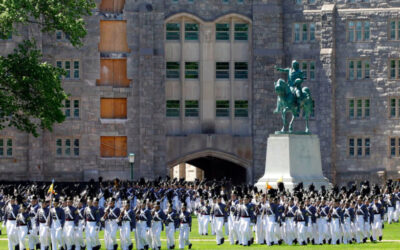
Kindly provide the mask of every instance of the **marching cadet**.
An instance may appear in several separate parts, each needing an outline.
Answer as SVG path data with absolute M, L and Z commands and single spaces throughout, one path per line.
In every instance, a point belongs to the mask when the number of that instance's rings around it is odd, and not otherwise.
M 16 197 L 12 195 L 11 199 L 5 208 L 4 218 L 4 222 L 6 226 L 7 233 L 8 239 L 8 246 L 9 250 L 14 250 L 14 249 L 18 244 L 19 240 L 18 239 L 18 231 L 16 225 L 16 218 L 18 214 L 19 210 L 19 207 L 16 202 Z
M 65 217 L 64 234 L 64 241 L 68 250 L 72 250 L 73 245 L 75 245 L 75 233 L 76 213 L 76 209 L 72 204 L 72 198 L 68 196 L 66 205 L 64 208 Z
M 229 240 L 231 245 L 236 244 L 240 243 L 239 242 L 240 237 L 238 232 L 239 226 L 239 222 L 240 218 L 238 215 L 239 207 L 238 209 L 239 200 L 237 200 L 237 197 L 235 193 L 231 193 L 231 199 L 228 203 L 229 211 L 228 221 L 229 233 Z
M 31 222 L 30 218 L 29 213 L 26 206 L 22 204 L 19 212 L 16 219 L 16 227 L 18 232 L 19 248 L 21 250 L 25 250 L 26 248 L 25 244 L 25 240 L 31 227 Z
M 382 239 L 382 223 L 384 211 L 382 204 L 379 201 L 378 197 L 374 197 L 373 201 L 370 205 L 369 209 L 370 213 L 370 217 L 372 232 L 371 241 L 377 241 L 378 237 L 380 242 Z
M 211 235 L 216 235 L 215 228 L 215 218 L 212 211 L 211 210 L 210 217 L 211 231 Z M 211 207 L 212 208 L 216 202 L 216 196 L 213 196 L 210 203 Z
M 133 244 L 130 235 L 131 231 L 135 231 L 136 225 L 136 220 L 135 215 L 131 208 L 130 209 L 130 205 L 129 201 L 125 200 L 122 202 L 123 206 L 118 221 L 120 224 L 120 231 L 121 249 L 124 250 L 132 250 L 133 248 Z
M 41 208 L 38 209 L 36 221 L 37 226 L 39 229 L 39 238 L 41 250 L 49 250 L 50 240 L 50 233 L 49 226 L 50 216 L 49 201 L 45 200 L 41 200 L 41 204 L 42 204 Z
M 201 224 L 203 235 L 208 235 L 208 232 L 209 224 L 211 220 L 211 205 L 210 207 L 209 202 L 206 198 L 205 202 L 204 200 L 204 204 L 201 208 L 201 215 L 202 219 Z
M 329 207 L 330 206 L 326 205 L 326 202 L 323 197 L 317 211 L 319 219 L 318 222 L 318 231 L 319 235 L 318 244 L 323 245 L 321 244 L 326 244 L 326 243 L 330 237 L 328 227 L 328 221 Z
M 158 200 L 155 204 L 154 208 L 152 211 L 152 216 L 151 233 L 152 245 L 152 249 L 161 249 L 161 232 L 163 229 L 163 222 L 166 218 L 166 216 L 162 209 L 161 211 L 160 205 L 162 204 Z
M 368 197 L 365 197 L 365 203 L 367 214 L 366 218 L 365 219 L 365 223 L 364 228 L 365 232 L 364 236 L 365 242 L 369 237 L 371 240 L 371 242 L 373 242 L 372 238 L 371 227 L 371 222 L 370 220 L 371 216 L 369 208 L 370 206 L 370 201 Z
M 192 243 L 190 243 L 189 236 L 190 230 L 192 225 L 192 221 L 191 214 L 187 211 L 185 210 L 187 209 L 186 204 L 183 204 L 181 210 L 179 217 L 180 222 L 180 226 L 179 231 L 180 229 L 179 236 L 179 249 L 183 249 L 187 245 L 190 250 L 192 246 Z
M 275 225 L 276 236 L 278 240 L 278 244 L 281 245 L 283 242 L 284 237 L 285 219 L 284 215 L 285 207 L 283 202 L 282 204 L 280 199 L 279 201 L 277 198 L 276 205 L 277 203 L 276 220 L 276 227 Z
M 36 216 L 37 216 L 37 212 L 40 207 L 36 196 L 33 196 L 29 205 L 27 209 L 28 209 L 31 222 L 33 222 L 31 225 L 30 233 L 28 235 L 28 243 L 29 249 L 33 249 L 32 250 L 36 247 L 37 250 L 40 249 L 40 245 L 38 235 L 38 228 L 35 222 Z
M 107 250 L 115 250 L 119 247 L 118 246 L 116 238 L 116 234 L 118 229 L 118 225 L 116 220 L 119 216 L 120 214 L 120 210 L 119 208 L 115 206 L 115 201 L 117 200 L 113 197 L 109 199 L 109 202 L 102 219 L 105 223 L 104 237 L 105 245 Z
M 302 245 L 307 245 L 306 240 L 307 242 L 306 235 L 306 231 L 308 224 L 308 217 L 310 216 L 304 206 L 304 204 L 301 200 L 301 202 L 299 202 L 299 207 L 296 211 L 294 216 L 297 228 L 297 237 L 296 235 L 298 242 Z
M 141 250 L 142 249 L 149 249 L 149 245 L 150 243 L 148 240 L 148 234 L 151 227 L 151 219 L 152 221 L 151 213 L 150 209 L 147 207 L 145 202 L 144 201 L 138 205 L 138 209 L 136 211 L 136 217 L 137 221 L 136 228 L 136 241 L 137 249 Z
M 203 218 L 201 209 L 204 205 L 204 200 L 201 196 L 199 201 L 195 203 L 195 207 L 194 212 L 195 210 L 195 215 L 197 216 L 198 224 L 198 231 L 199 235 L 205 235 L 205 232 L 203 232 Z
M 174 239 L 175 228 L 178 228 L 178 215 L 174 209 L 173 209 L 171 204 L 167 204 L 167 209 L 165 213 L 166 215 L 166 217 L 164 221 L 166 234 L 167 242 L 167 249 L 174 249 L 175 247 L 175 237 Z
M 101 217 L 100 211 L 98 205 L 98 199 L 93 199 L 93 204 L 89 197 L 87 200 L 88 204 L 88 205 L 84 210 L 83 214 L 86 222 L 86 242 L 87 250 L 100 250 L 100 245 L 98 239 L 100 219 Z
M 365 219 L 368 214 L 367 207 L 362 203 L 362 199 L 360 195 L 357 200 L 356 213 L 355 228 L 356 226 L 356 239 L 357 243 L 361 243 L 361 241 L 366 242 L 365 231 Z
M 54 198 L 53 203 L 53 207 L 50 208 L 50 232 L 52 247 L 52 249 L 57 249 L 62 248 L 62 250 L 64 246 L 63 233 L 63 229 L 65 221 L 65 215 L 64 210 L 60 207 L 59 206 L 59 198 Z
M 221 202 L 221 196 L 217 196 L 215 200 L 216 200 L 216 202 L 212 207 L 211 212 L 214 218 L 214 226 L 216 234 L 216 239 L 217 245 L 220 245 L 224 243 L 223 227 L 225 220 L 227 216 L 226 211 L 226 205 Z
M 253 206 L 250 202 L 249 196 L 245 195 L 243 201 L 243 203 L 240 207 L 240 212 L 239 210 L 240 218 L 240 229 L 239 234 L 241 237 L 240 244 L 244 246 L 248 246 L 252 244 L 252 240 L 251 223 L 253 223 L 255 219 L 254 211 L 254 207 Z
M 387 211 L 387 220 L 388 224 L 391 224 L 393 220 L 398 220 L 398 218 L 395 218 L 395 208 L 396 202 L 394 197 L 389 192 L 386 197 Z
M 257 244 L 265 244 L 265 239 L 264 224 L 265 226 L 264 219 L 264 212 L 266 200 L 265 195 L 258 197 L 257 203 L 255 207 L 256 224 L 255 227 L 255 240 Z
M 276 217 L 277 209 L 278 203 L 277 205 L 278 200 L 271 197 L 270 197 L 269 201 L 265 206 L 263 213 L 264 220 L 265 226 L 264 225 L 265 231 L 264 229 L 265 235 L 265 241 L 268 246 L 274 245 L 278 240 L 276 236 L 275 226 L 276 222 Z
M 396 188 L 394 191 L 393 196 L 394 196 L 396 200 L 395 211 L 395 222 L 399 222 L 400 212 L 400 192 L 399 188 Z
M 306 209 L 309 215 L 308 218 L 307 234 L 306 232 L 307 237 L 314 246 L 318 240 L 318 236 L 317 238 L 318 232 L 316 220 L 316 218 L 317 208 L 313 205 L 315 204 L 313 199 L 306 199 L 305 206 Z
M 345 201 L 345 206 L 343 210 L 343 221 L 342 225 L 343 237 L 343 243 L 346 244 L 350 243 L 351 245 L 353 236 L 352 234 L 353 228 L 352 223 L 354 220 L 354 210 L 351 206 L 350 208 L 350 203 L 349 201 Z
M 286 223 L 285 232 L 286 237 L 285 241 L 288 245 L 292 245 L 294 241 L 295 243 L 298 241 L 295 241 L 296 237 L 296 230 L 294 220 L 295 215 L 298 208 L 294 203 L 294 199 L 290 197 L 289 204 L 285 206 L 285 225 Z
M 85 206 L 85 199 L 83 198 L 79 200 L 78 206 L 75 211 L 76 215 L 75 226 L 75 248 L 76 250 L 85 249 L 85 243 L 84 239 L 83 232 L 85 225 L 85 217 L 84 212 L 86 207 Z M 72 205 L 72 201 L 71 199 L 71 203 Z
M 330 209 L 329 214 L 329 216 L 331 220 L 331 235 L 332 243 L 333 245 L 338 244 L 340 244 L 342 236 L 341 235 L 341 224 L 343 221 L 343 217 L 342 210 L 339 205 L 339 201 L 337 200 L 335 200 L 333 205 Z

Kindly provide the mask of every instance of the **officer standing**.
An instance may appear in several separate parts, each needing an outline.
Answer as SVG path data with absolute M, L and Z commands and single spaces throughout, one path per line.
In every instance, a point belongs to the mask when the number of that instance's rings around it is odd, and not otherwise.
M 192 223 L 192 220 L 191 215 L 187 210 L 186 212 L 187 206 L 186 204 L 183 204 L 181 210 L 179 217 L 180 223 L 179 244 L 179 248 L 182 249 L 187 245 L 190 250 L 192 246 L 192 243 L 190 243 L 189 236 L 190 231 Z
M 171 204 L 168 204 L 167 206 L 166 217 L 164 221 L 166 233 L 167 241 L 167 249 L 174 249 L 175 247 L 175 240 L 174 236 L 175 230 L 179 226 L 177 222 L 178 222 L 178 215 L 174 209 L 173 209 Z
M 100 250 L 100 246 L 101 247 L 98 243 L 98 233 L 100 221 L 100 214 L 98 206 L 98 201 L 97 199 L 92 201 L 88 198 L 87 203 L 88 201 L 88 206 L 85 208 L 83 213 L 86 223 L 86 245 L 88 250 Z
M 27 209 L 28 209 L 31 222 L 31 227 L 32 227 L 28 236 L 28 243 L 29 249 L 33 249 L 32 250 L 35 248 L 36 245 L 36 249 L 40 249 L 40 245 L 38 236 L 39 232 L 38 228 L 35 222 L 36 216 L 37 216 L 37 212 L 40 207 L 36 196 L 33 196 L 31 200 L 31 202 Z
M 76 209 L 72 204 L 72 198 L 68 196 L 67 200 L 67 204 L 64 208 L 65 218 L 64 235 L 64 239 L 67 249 L 67 250 L 71 250 L 73 245 L 75 244 L 75 233 L 76 213 Z
M 166 215 L 160 207 L 161 203 L 158 200 L 155 204 L 154 208 L 152 211 L 152 222 L 151 227 L 152 249 L 161 249 L 161 232 L 163 228 L 163 224 L 162 222 L 166 219 Z
M 225 220 L 227 216 L 226 211 L 226 206 L 221 201 L 221 196 L 217 196 L 216 198 L 216 202 L 217 203 L 213 204 L 212 211 L 215 223 L 214 226 L 216 234 L 216 239 L 217 245 L 220 245 L 224 243 L 223 227 Z
M 129 201 L 125 200 L 124 202 L 123 200 L 123 207 L 121 211 L 120 215 L 118 219 L 119 222 L 121 227 L 120 229 L 121 247 L 122 250 L 132 250 L 133 248 L 133 244 L 130 235 L 131 231 L 135 231 L 136 225 L 136 221 L 134 212 L 130 209 L 130 206 Z
M 41 250 L 49 250 L 50 240 L 50 235 L 49 224 L 50 216 L 49 201 L 41 199 L 41 206 L 38 210 L 36 221 L 37 226 L 39 229 L 39 238 Z
M 16 225 L 18 233 L 19 247 L 20 250 L 25 250 L 26 248 L 25 244 L 25 240 L 31 227 L 31 222 L 29 214 L 27 211 L 27 207 L 26 206 L 22 204 L 19 212 L 16 219 Z

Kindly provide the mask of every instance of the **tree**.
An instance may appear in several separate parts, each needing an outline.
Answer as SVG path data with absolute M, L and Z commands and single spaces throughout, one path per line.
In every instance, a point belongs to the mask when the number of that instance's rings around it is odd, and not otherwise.
M 60 123 L 64 121 L 65 117 L 61 109 L 67 96 L 61 86 L 61 76 L 65 74 L 63 70 L 43 61 L 41 52 L 37 47 L 34 39 L 26 38 L 10 55 L 0 56 L 0 130 L 6 127 L 14 127 L 38 137 L 38 129 L 47 129 L 51 131 L 54 123 Z M 37 25 L 42 32 L 49 33 L 61 31 L 68 35 L 72 45 L 76 47 L 82 46 L 82 40 L 87 33 L 83 17 L 89 15 L 95 6 L 94 0 L 0 0 L 0 38 L 8 37 L 12 34 L 18 34 L 17 25 Z

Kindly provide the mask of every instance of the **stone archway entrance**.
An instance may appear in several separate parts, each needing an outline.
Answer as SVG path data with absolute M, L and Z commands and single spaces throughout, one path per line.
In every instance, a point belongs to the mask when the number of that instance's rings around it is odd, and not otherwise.
M 247 164 L 228 154 L 212 151 L 204 151 L 185 156 L 168 164 L 171 169 L 170 176 L 174 178 L 184 178 L 188 180 L 193 180 L 195 177 L 200 179 L 205 178 L 209 180 L 226 178 L 231 179 L 234 184 L 248 183 L 251 178 L 251 174 L 249 166 Z

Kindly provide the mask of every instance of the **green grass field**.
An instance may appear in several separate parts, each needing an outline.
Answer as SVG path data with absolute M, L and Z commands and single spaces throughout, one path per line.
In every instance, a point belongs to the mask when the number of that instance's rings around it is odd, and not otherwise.
M 400 249 L 400 223 L 396 223 L 389 225 L 385 224 L 385 228 L 383 232 L 383 241 L 376 243 L 357 244 L 347 245 L 334 245 L 312 246 L 314 245 L 301 246 L 297 245 L 293 246 L 273 246 L 273 248 L 282 249 L 304 249 L 308 248 L 329 250 L 327 249 Z M 225 238 L 225 244 L 217 247 L 215 240 L 215 236 L 210 235 L 210 231 L 208 236 L 200 236 L 198 233 L 197 219 L 193 217 L 193 226 L 192 231 L 190 235 L 190 239 L 193 245 L 192 249 L 215 249 L 219 250 L 244 249 L 255 249 L 270 248 L 265 245 L 259 245 L 255 244 L 249 247 L 245 247 L 236 245 L 230 245 L 227 236 Z M 7 250 L 7 237 L 5 234 L 5 229 L 2 229 L 3 233 L 0 237 L 0 250 Z M 162 249 L 166 249 L 166 243 L 165 230 L 162 233 Z M 178 245 L 178 231 L 176 234 L 176 250 Z M 99 239 L 103 239 L 103 232 L 101 232 Z M 102 240 L 101 241 L 103 245 L 101 249 L 105 250 L 104 245 L 104 241 Z M 133 233 L 131 238 L 134 239 Z

